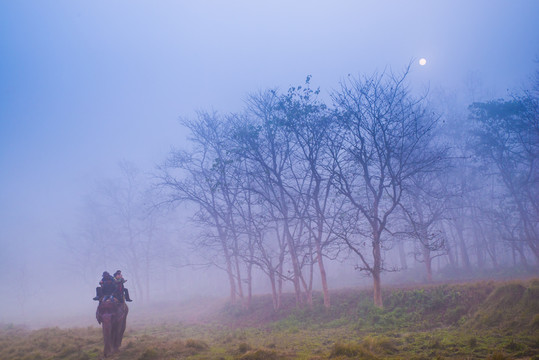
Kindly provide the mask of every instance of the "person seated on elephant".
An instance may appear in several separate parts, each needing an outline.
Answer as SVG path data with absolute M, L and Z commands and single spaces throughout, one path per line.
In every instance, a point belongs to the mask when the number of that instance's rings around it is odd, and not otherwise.
M 92 299 L 98 301 L 104 296 L 108 296 L 112 295 L 116 287 L 114 278 L 111 276 L 109 272 L 105 271 L 104 271 L 102 275 L 102 280 L 99 282 L 100 286 L 96 288 L 96 296 Z
M 125 297 L 125 301 L 131 302 L 132 301 L 130 298 L 128 289 L 123 285 L 127 280 L 123 278 L 123 276 L 121 272 L 121 270 L 117 270 L 114 274 L 114 279 L 119 293 L 121 294 L 123 293 Z

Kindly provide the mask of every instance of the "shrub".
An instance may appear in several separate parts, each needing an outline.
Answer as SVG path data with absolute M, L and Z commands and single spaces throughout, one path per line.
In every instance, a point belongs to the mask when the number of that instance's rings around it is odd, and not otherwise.
M 272 350 L 257 349 L 257 350 L 250 351 L 242 356 L 241 355 L 240 360 L 279 360 L 280 358 L 276 352 Z
M 531 327 L 535 329 L 539 328 L 539 313 L 534 315 L 531 321 Z
M 491 355 L 487 357 L 487 360 L 506 360 L 511 359 L 502 353 L 503 352 L 495 351 L 495 352 L 491 354 Z
M 153 348 L 147 348 L 138 359 L 141 360 L 150 360 L 157 359 L 159 356 L 158 351 Z
M 251 350 L 251 346 L 249 344 L 245 343 L 240 343 L 238 346 L 238 352 L 241 354 L 245 353 L 250 350 Z
M 369 350 L 374 353 L 391 354 L 395 353 L 397 351 L 397 347 L 393 340 L 386 336 L 374 337 L 369 336 L 364 339 L 362 343 L 363 347 Z
M 209 345 L 205 342 L 201 340 L 191 339 L 187 339 L 185 343 L 185 345 L 188 349 L 189 348 L 200 351 L 205 350 L 209 348 Z
M 370 350 L 366 349 L 360 344 L 348 343 L 335 343 L 330 354 L 330 358 L 340 357 L 359 358 L 368 360 L 371 359 L 378 359 Z

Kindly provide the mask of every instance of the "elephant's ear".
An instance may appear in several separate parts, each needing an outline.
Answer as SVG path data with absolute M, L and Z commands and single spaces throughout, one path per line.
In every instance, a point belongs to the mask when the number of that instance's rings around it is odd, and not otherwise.
M 96 319 L 99 325 L 100 323 L 101 325 L 102 319 L 101 315 L 99 311 L 99 306 L 96 311 Z

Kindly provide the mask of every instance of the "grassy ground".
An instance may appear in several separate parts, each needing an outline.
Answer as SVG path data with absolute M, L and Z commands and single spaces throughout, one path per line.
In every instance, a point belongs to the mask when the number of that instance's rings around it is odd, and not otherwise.
M 198 316 L 198 322 L 175 320 L 174 316 L 156 321 L 156 316 L 148 314 L 154 321 L 129 321 L 121 351 L 110 359 L 241 359 L 245 360 L 274 359 L 539 359 L 539 279 L 524 281 L 498 282 L 479 282 L 467 284 L 450 284 L 422 287 L 387 289 L 383 295 L 385 303 L 384 310 L 373 307 L 370 291 L 344 290 L 332 292 L 332 308 L 326 311 L 321 304 L 321 297 L 316 297 L 313 309 L 295 309 L 292 297 L 285 298 L 285 308 L 277 313 L 271 309 L 271 298 L 256 297 L 252 309 L 247 312 L 232 306 L 222 306 L 209 317 Z M 5 325 L 0 330 L 0 359 L 99 359 L 102 353 L 102 337 L 98 327 L 66 329 L 50 328 L 30 331 L 14 326 Z M 161 312 L 167 312 L 167 307 L 161 307 Z

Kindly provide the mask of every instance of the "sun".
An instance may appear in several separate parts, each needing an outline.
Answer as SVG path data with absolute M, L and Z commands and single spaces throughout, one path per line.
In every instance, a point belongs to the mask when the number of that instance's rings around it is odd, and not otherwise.
M 426 65 L 427 61 L 425 58 L 421 58 L 420 60 L 419 58 L 419 65 L 424 66 Z

